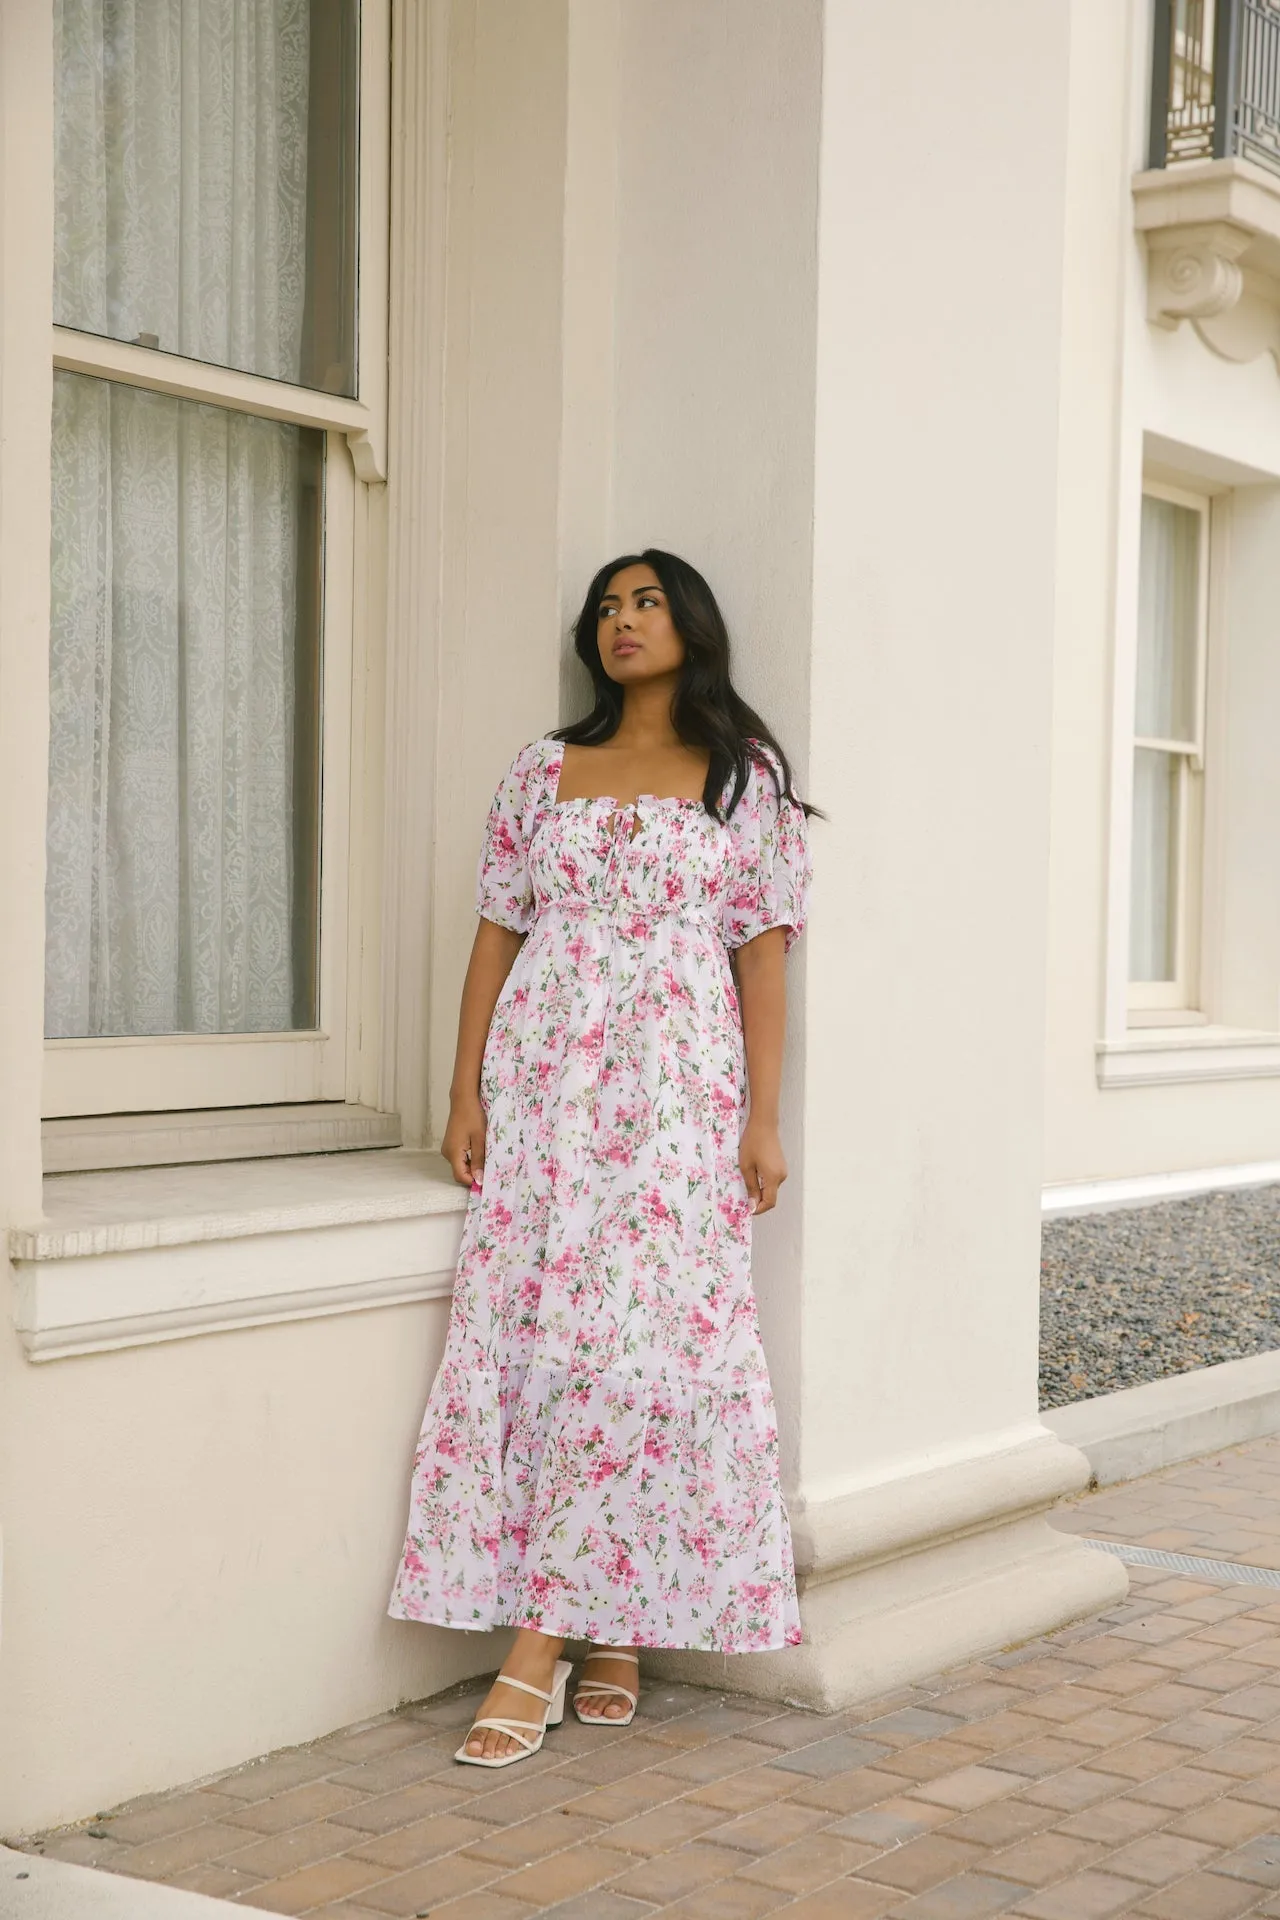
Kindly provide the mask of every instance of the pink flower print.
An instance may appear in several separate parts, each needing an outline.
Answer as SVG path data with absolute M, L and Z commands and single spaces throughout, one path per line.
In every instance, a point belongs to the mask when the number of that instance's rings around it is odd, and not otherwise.
M 601 1569 L 611 1584 L 620 1588 L 630 1587 L 639 1577 L 639 1570 L 630 1558 L 624 1545 L 617 1543 L 611 1555 L 605 1561 Z
M 552 808 L 563 749 L 542 741 L 520 755 L 490 811 L 479 893 L 480 911 L 525 935 L 490 1025 L 482 1078 L 487 1134 L 485 1199 L 465 1216 L 445 1358 L 416 1456 L 410 1525 L 392 1607 L 401 1616 L 483 1630 L 503 1623 L 620 1644 L 739 1649 L 793 1644 L 799 1635 L 787 1523 L 778 1483 L 777 1438 L 751 1288 L 749 1219 L 735 1148 L 747 1091 L 743 1039 L 728 950 L 766 925 L 802 921 L 807 878 L 803 820 L 777 804 L 768 774 L 755 770 L 728 824 L 693 806 L 646 807 L 639 839 L 609 833 L 603 806 Z
M 694 1306 L 688 1312 L 687 1323 L 692 1334 L 706 1345 L 715 1338 L 718 1330 L 716 1322 L 710 1318 L 698 1307 Z

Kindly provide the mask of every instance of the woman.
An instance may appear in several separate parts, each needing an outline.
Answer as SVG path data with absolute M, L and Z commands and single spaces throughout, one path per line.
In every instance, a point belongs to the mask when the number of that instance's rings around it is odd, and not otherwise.
M 515 1625 L 515 1641 L 458 1760 L 496 1767 L 526 1757 L 562 1715 L 568 1638 L 592 1643 L 573 1704 L 582 1721 L 625 1725 L 637 1704 L 637 1647 L 767 1650 L 798 1642 L 800 1633 L 789 1529 L 779 1489 L 776 1424 L 750 1280 L 750 1219 L 773 1208 L 787 1171 L 776 1125 L 785 1015 L 784 954 L 803 927 L 809 876 L 806 818 L 781 749 L 731 685 L 726 626 L 706 581 L 675 555 L 653 550 L 615 560 L 594 578 L 574 634 L 597 698 L 587 719 L 527 746 L 510 767 L 489 813 L 478 883 L 479 924 L 464 988 L 444 1157 L 470 1193 L 446 1350 L 428 1405 L 414 1467 L 409 1532 L 389 1611 L 396 1617 L 476 1629 Z

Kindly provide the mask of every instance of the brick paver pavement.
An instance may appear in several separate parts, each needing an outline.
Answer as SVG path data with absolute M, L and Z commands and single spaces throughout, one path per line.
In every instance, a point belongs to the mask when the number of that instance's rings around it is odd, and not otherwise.
M 1280 1592 L 1251 1582 L 1245 1564 L 1238 1582 L 1134 1568 L 1131 1598 L 1106 1616 L 830 1717 L 740 1697 L 651 1682 L 635 1725 L 620 1733 L 565 1723 L 536 1758 L 501 1773 L 456 1767 L 450 1757 L 484 1687 L 393 1713 L 188 1789 L 145 1798 L 87 1824 L 14 1844 L 280 1913 L 348 1920 L 528 1920 L 642 1920 L 657 1913 L 697 1920 L 882 1920 L 975 1920 L 998 1913 L 1030 1920 L 1229 1920 L 1248 1913 L 1280 1920 Z M 1070 1530 L 1220 1560 L 1280 1567 L 1280 1441 L 1267 1441 L 1084 1499 L 1057 1516 Z

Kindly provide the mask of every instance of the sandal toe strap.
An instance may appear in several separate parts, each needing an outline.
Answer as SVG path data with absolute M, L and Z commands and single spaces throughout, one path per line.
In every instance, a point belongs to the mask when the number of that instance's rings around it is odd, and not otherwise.
M 638 1703 L 638 1696 L 621 1686 L 612 1683 L 592 1681 L 584 1678 L 575 1691 L 575 1699 L 608 1695 L 617 1695 L 627 1700 L 634 1708 Z
M 520 1729 L 526 1728 L 540 1735 L 544 1730 L 541 1723 L 519 1722 L 492 1717 L 475 1720 L 467 1737 L 468 1741 L 475 1732 L 482 1730 L 496 1730 L 515 1740 L 530 1752 L 535 1750 L 537 1742 L 529 1739 Z

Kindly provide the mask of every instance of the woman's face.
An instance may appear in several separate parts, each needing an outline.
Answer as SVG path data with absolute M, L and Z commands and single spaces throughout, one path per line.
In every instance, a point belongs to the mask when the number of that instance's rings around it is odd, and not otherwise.
M 598 620 L 598 647 L 604 671 L 611 680 L 623 685 L 677 673 L 684 661 L 684 645 L 672 621 L 666 596 L 652 568 L 641 564 L 621 570 L 611 578 L 601 599 Z

